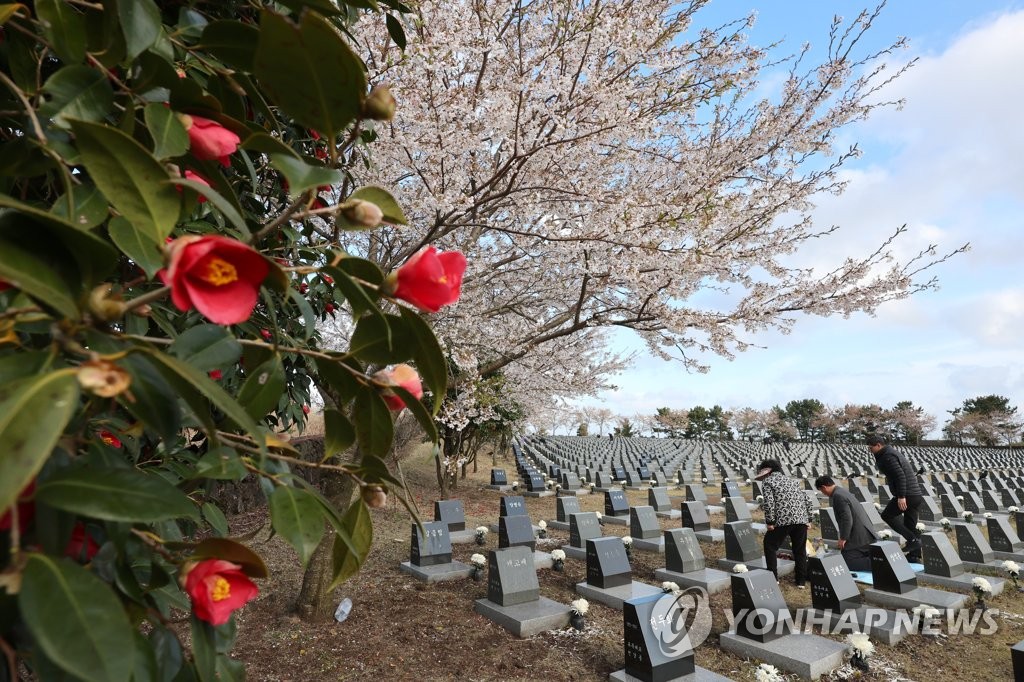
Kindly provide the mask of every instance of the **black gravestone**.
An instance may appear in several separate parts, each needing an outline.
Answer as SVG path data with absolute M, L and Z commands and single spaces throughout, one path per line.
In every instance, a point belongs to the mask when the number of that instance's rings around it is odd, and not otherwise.
M 752 528 L 749 522 L 743 521 L 725 523 L 723 527 L 726 549 L 726 559 L 731 561 L 746 562 L 753 561 L 763 556 L 763 549 L 758 545 L 756 532 Z
M 746 502 L 742 497 L 736 496 L 724 497 L 726 514 L 726 522 L 743 521 L 752 521 L 752 516 Z
M 917 580 L 916 575 L 896 542 L 890 541 L 881 541 L 870 544 L 870 549 L 873 583 L 873 587 L 877 590 L 894 593 L 904 593 L 917 588 Z
M 491 485 L 507 485 L 507 477 L 506 473 L 504 469 L 498 469 L 496 468 L 491 470 Z
M 959 555 L 963 560 L 982 564 L 994 562 L 995 558 L 990 546 L 983 536 L 979 527 L 973 523 L 956 525 L 957 546 Z
M 742 497 L 742 494 L 736 482 L 732 481 L 723 481 L 721 485 L 721 498 L 736 497 Z
M 955 520 L 961 518 L 964 510 L 958 501 L 952 495 L 946 494 L 941 495 L 941 509 L 944 516 L 951 520 Z
M 697 537 L 691 528 L 679 528 L 664 531 L 666 564 L 667 570 L 678 573 L 688 573 L 705 569 L 706 565 L 704 556 Z
M 707 531 L 711 529 L 710 521 L 704 504 L 698 501 L 681 502 L 681 523 L 682 527 L 691 528 L 696 531 Z
M 546 484 L 542 475 L 538 473 L 531 473 L 527 480 L 527 489 L 531 492 L 543 492 L 546 488 Z
M 650 506 L 640 506 L 630 508 L 630 535 L 635 539 L 649 539 L 661 537 L 661 529 L 654 508 Z
M 528 516 L 517 515 L 511 516 L 499 517 L 499 548 L 519 546 L 525 546 L 534 551 L 536 543 L 531 521 Z
M 465 519 L 464 508 L 461 500 L 443 500 L 434 502 L 434 509 L 435 521 L 446 522 L 449 532 L 465 530 L 466 526 Z
M 759 569 L 731 576 L 732 608 L 736 630 L 736 634 L 760 642 L 769 642 L 790 633 L 792 626 L 792 617 L 780 590 L 775 577 L 771 572 Z
M 662 471 L 653 471 L 652 474 L 652 480 L 656 486 L 665 487 L 669 484 L 666 476 Z
M 1002 506 L 999 499 L 998 501 L 995 491 L 985 490 L 982 494 L 982 501 L 986 510 L 995 511 L 999 510 Z
M 622 540 L 618 537 L 603 537 L 587 540 L 587 584 L 593 587 L 604 589 L 632 584 L 631 569 Z
M 527 515 L 524 496 L 502 496 L 500 503 L 500 516 Z
M 526 547 L 510 547 L 504 549 L 492 550 L 489 554 L 488 589 L 488 599 L 502 606 L 510 606 L 538 600 L 540 592 L 532 550 Z
M 835 515 L 834 509 L 829 507 L 820 509 L 819 518 L 822 534 L 822 538 L 827 540 L 838 541 L 840 538 L 837 521 Z
M 809 557 L 808 564 L 813 608 L 840 613 L 860 606 L 860 591 L 849 570 L 846 563 L 840 554 L 831 554 L 821 557 Z
M 990 545 L 994 551 L 1009 553 L 1017 553 L 1024 549 L 1024 544 L 1010 525 L 1007 517 L 1003 516 L 994 516 L 987 519 L 987 523 L 989 534 L 989 541 Z
M 924 521 L 928 521 L 936 523 L 943 517 L 942 512 L 936 502 L 934 497 L 928 496 L 922 497 L 922 503 L 919 507 L 919 518 Z
M 605 499 L 604 503 L 605 511 L 605 515 L 610 516 L 627 516 L 629 513 L 629 507 L 627 499 L 623 491 L 619 490 L 605 491 Z
M 423 523 L 423 530 L 422 534 L 416 524 L 412 524 L 412 537 L 410 563 L 416 566 L 425 567 L 452 563 L 452 551 L 449 532 L 445 524 L 439 521 Z
M 623 605 L 625 661 L 625 674 L 643 682 L 670 682 L 695 673 L 694 658 L 688 635 L 686 619 L 688 614 L 696 611 L 692 596 L 664 594 L 637 598 L 625 601 Z
M 707 496 L 702 486 L 687 484 L 686 487 L 686 499 L 689 501 L 697 501 L 707 503 Z
M 592 512 L 586 513 L 575 513 L 570 515 L 570 546 L 585 550 L 587 541 L 594 538 L 598 538 L 602 536 L 602 531 L 596 513 Z
M 596 474 L 595 483 L 596 487 L 605 489 L 610 488 L 612 484 L 612 480 L 607 473 L 599 470 Z
M 612 470 L 613 475 L 615 479 L 621 481 L 626 479 L 626 473 L 624 468 L 620 466 L 614 466 Z
M 947 536 L 942 532 L 928 532 L 920 535 L 922 546 L 922 559 L 925 572 L 929 574 L 948 577 L 956 577 L 964 574 L 965 570 L 962 561 Z
M 562 481 L 561 481 L 563 490 L 568 491 L 577 491 L 580 487 L 580 480 L 577 474 L 573 472 L 562 472 Z
M 648 505 L 652 506 L 656 512 L 667 512 L 671 510 L 671 504 L 666 487 L 653 487 L 648 490 Z
M 647 479 L 640 478 L 638 474 L 632 471 L 626 471 L 626 485 L 629 487 L 638 487 L 642 485 L 647 483 Z
M 573 496 L 563 496 L 556 499 L 556 509 L 557 519 L 559 522 L 568 523 L 571 514 L 579 513 L 580 510 L 578 497 Z
M 970 511 L 975 514 L 979 514 L 983 512 L 984 508 L 984 505 L 980 497 L 977 492 L 969 491 L 964 494 L 964 506 L 965 510 Z

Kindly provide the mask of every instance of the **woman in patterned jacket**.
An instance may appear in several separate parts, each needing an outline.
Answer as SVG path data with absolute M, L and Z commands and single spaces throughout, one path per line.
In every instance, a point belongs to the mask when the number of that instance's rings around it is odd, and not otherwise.
M 777 563 L 777 553 L 785 537 L 789 537 L 796 566 L 794 580 L 797 588 L 804 588 L 807 574 L 806 540 L 813 510 L 809 497 L 803 492 L 798 481 L 782 473 L 782 466 L 777 459 L 766 459 L 758 467 L 757 479 L 762 481 L 761 493 L 763 497 L 762 507 L 767 528 L 763 543 L 766 567 L 778 578 Z

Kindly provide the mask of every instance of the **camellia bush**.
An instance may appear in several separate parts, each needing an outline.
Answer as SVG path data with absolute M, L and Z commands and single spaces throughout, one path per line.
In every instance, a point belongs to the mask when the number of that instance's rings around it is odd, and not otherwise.
M 266 494 L 273 530 L 289 542 L 305 566 L 323 539 L 333 537 L 329 581 L 336 586 L 359 569 L 373 540 L 370 513 L 399 484 L 385 465 L 396 411 L 408 408 L 435 441 L 434 418 L 448 385 L 445 357 L 424 315 L 458 300 L 466 260 L 461 254 L 423 247 L 392 272 L 338 245 L 344 231 L 376 231 L 382 240 L 406 222 L 399 204 L 384 187 L 354 185 L 348 170 L 371 161 L 375 128 L 395 115 L 396 103 L 384 85 L 368 83 L 363 61 L 350 49 L 345 30 L 358 19 L 380 22 L 394 41 L 404 46 L 400 16 L 409 10 L 395 1 L 192 2 L 41 0 L 32 4 L 0 4 L 0 438 L 0 679 L 167 680 L 242 679 L 245 669 L 228 655 L 236 635 L 235 612 L 258 595 L 261 582 L 272 579 L 259 555 L 234 538 L 213 493 L 253 479 Z M 324 459 L 311 461 L 290 446 L 286 433 L 301 432 L 315 389 L 326 402 Z M 351 504 L 334 502 L 303 475 L 312 469 L 342 477 L 361 492 Z M 317 324 L 335 314 L 351 317 L 348 348 L 325 349 Z

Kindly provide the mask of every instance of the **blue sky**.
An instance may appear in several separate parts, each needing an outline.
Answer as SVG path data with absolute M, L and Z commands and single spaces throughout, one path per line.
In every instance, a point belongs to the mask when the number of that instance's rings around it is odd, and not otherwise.
M 769 333 L 750 339 L 759 345 L 731 361 L 711 356 L 709 374 L 687 374 L 679 364 L 664 363 L 641 354 L 633 368 L 612 380 L 619 388 L 586 403 L 605 405 L 621 416 L 652 413 L 657 407 L 689 408 L 695 405 L 763 408 L 810 396 L 829 404 L 876 403 L 888 408 L 901 400 L 911 400 L 944 422 L 948 411 L 969 397 L 994 393 L 1006 396 L 1024 411 L 1024 132 L 1020 114 L 1024 106 L 1024 0 L 996 2 L 977 0 L 891 0 L 870 34 L 876 47 L 906 35 L 911 45 L 898 59 L 920 58 L 919 63 L 885 93 L 891 98 L 907 98 L 903 111 L 887 111 L 847 131 L 850 142 L 856 141 L 866 153 L 844 171 L 851 184 L 844 196 L 819 198 L 814 220 L 820 227 L 838 223 L 843 229 L 818 252 L 803 252 L 804 262 L 830 264 L 846 253 L 865 254 L 904 222 L 911 229 L 896 250 L 905 257 L 934 242 L 944 252 L 970 241 L 972 250 L 935 269 L 942 289 L 882 307 L 875 317 L 800 318 L 791 336 Z M 853 19 L 865 5 L 844 0 L 718 0 L 697 16 L 702 24 L 714 26 L 757 9 L 757 24 L 749 33 L 752 43 L 762 45 L 784 38 L 783 51 L 796 51 L 805 41 L 824 48 L 833 13 Z M 614 338 L 617 346 L 640 348 L 625 331 Z

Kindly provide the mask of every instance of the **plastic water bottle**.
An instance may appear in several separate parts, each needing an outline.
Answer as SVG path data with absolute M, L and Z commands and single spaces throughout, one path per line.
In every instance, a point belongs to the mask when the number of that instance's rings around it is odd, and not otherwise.
M 336 610 L 334 616 L 337 622 L 344 622 L 350 614 L 352 607 L 352 603 L 351 599 L 346 597 L 341 601 Z

